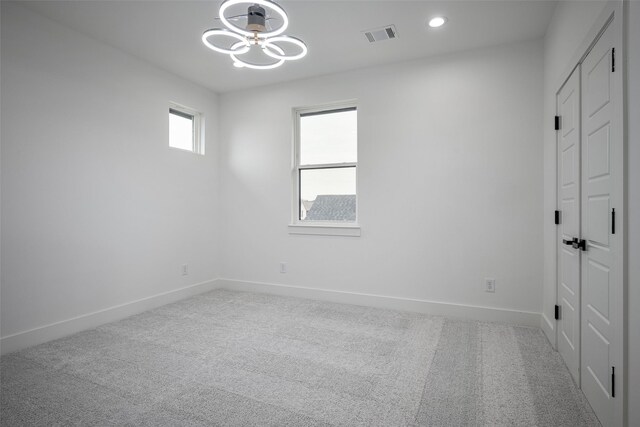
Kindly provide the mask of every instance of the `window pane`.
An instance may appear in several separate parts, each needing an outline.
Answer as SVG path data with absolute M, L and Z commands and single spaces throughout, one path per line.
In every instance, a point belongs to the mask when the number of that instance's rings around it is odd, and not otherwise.
M 176 114 L 170 112 L 169 117 L 170 132 L 169 137 L 169 144 L 171 147 L 194 151 L 193 140 L 193 118 L 189 118 Z
M 335 163 L 357 162 L 357 110 L 349 110 L 330 113 L 316 114 L 300 117 L 300 165 Z
M 311 221 L 322 221 L 355 222 L 356 218 L 356 168 L 352 167 L 342 168 L 306 169 L 300 170 L 300 220 Z

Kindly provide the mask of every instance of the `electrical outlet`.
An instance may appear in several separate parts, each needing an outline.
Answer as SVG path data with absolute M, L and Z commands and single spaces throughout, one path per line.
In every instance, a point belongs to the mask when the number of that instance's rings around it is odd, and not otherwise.
M 495 279 L 491 278 L 485 278 L 485 292 L 495 293 Z
M 287 263 L 285 262 L 281 262 L 280 265 L 280 273 L 287 273 Z
M 184 276 L 188 275 L 188 266 L 187 264 L 183 264 L 181 267 L 181 274 Z

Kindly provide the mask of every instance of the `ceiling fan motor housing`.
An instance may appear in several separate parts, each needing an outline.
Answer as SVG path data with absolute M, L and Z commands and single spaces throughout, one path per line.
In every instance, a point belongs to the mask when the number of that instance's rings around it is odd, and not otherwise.
M 247 30 L 255 32 L 264 32 L 266 28 L 265 24 L 266 20 L 266 12 L 264 8 L 256 4 L 248 7 L 247 24 Z

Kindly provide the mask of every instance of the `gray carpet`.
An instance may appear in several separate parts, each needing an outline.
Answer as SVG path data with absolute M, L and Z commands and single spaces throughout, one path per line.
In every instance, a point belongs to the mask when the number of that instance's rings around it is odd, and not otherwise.
M 4 426 L 103 425 L 195 426 L 202 425 L 239 426 L 455 426 L 480 425 L 564 426 L 599 425 L 570 377 L 558 354 L 552 350 L 540 330 L 498 324 L 461 321 L 419 314 L 252 293 L 217 290 L 88 331 L 5 356 L 0 359 L 1 383 L 0 423 Z

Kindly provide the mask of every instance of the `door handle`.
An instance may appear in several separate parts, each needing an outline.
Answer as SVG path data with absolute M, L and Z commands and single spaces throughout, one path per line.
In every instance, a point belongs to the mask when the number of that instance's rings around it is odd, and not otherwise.
M 571 246 L 575 249 L 581 249 L 582 251 L 586 251 L 586 241 L 582 239 L 574 238 L 571 240 L 562 239 L 562 243 L 566 245 Z
M 586 251 L 586 241 L 582 239 L 574 238 L 571 240 L 562 239 L 562 243 L 566 245 L 571 246 L 575 249 L 581 249 L 582 251 Z
M 581 249 L 582 251 L 586 251 L 586 240 L 574 238 L 574 241 L 572 246 L 576 249 Z

